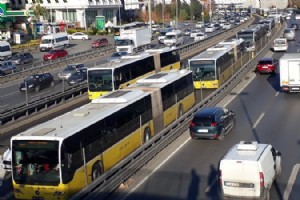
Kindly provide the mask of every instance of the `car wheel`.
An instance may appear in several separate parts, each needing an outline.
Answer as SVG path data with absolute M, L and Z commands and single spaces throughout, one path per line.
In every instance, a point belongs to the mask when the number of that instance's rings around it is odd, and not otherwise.
M 280 177 L 281 176 L 282 168 L 281 157 L 277 156 L 275 161 L 276 163 L 275 162 L 276 170 L 276 177 Z
M 69 40 L 73 40 L 73 38 L 71 37 L 69 37 Z
M 82 40 L 86 40 L 85 36 L 84 38 L 83 36 Z
M 36 86 L 35 88 L 35 92 L 39 92 L 40 90 L 40 86 Z
M 225 128 L 222 128 L 221 134 L 220 135 L 218 139 L 220 140 L 224 140 L 225 134 Z

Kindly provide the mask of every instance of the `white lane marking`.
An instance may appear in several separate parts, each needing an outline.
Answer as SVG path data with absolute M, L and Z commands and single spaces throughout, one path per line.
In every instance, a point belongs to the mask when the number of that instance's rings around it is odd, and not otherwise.
M 185 140 L 179 147 L 175 149 L 176 150 L 171 153 L 173 154 L 171 154 L 161 163 L 148 175 L 141 181 L 128 193 L 127 193 L 125 197 L 120 200 L 124 200 L 139 187 L 151 177 L 149 176 L 151 176 L 162 166 L 172 157 L 189 141 L 191 140 L 191 137 L 187 137 L 189 138 Z
M 241 87 L 239 91 L 238 90 L 237 94 L 240 94 L 252 81 L 256 76 L 252 76 L 251 78 L 246 81 L 248 81 L 245 85 Z M 237 96 L 234 95 L 232 96 L 231 97 L 228 101 L 229 102 L 226 102 L 223 106 L 223 107 L 227 107 L 228 104 L 232 102 L 231 101 Z
M 3 97 L 9 96 L 20 92 L 18 91 L 14 91 L 16 92 L 13 92 L 3 95 L 0 96 Z
M 278 90 L 275 95 L 276 96 L 280 95 L 279 94 Z
M 262 113 L 254 124 L 252 128 L 255 129 L 256 127 L 264 116 L 265 114 L 266 113 Z
M 295 164 L 292 170 L 292 172 L 289 178 L 287 186 L 284 192 L 283 199 L 284 200 L 288 200 L 290 194 L 292 190 L 293 185 L 294 185 L 296 178 L 300 168 L 300 164 L 298 163 L 296 164 Z
M 7 104 L 0 106 L 0 110 L 1 109 L 9 105 L 10 104 Z

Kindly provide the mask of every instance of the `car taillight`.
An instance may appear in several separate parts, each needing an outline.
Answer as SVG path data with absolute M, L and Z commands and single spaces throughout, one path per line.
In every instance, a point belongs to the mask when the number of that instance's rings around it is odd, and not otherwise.
M 211 126 L 217 126 L 217 122 L 213 122 L 212 121 Z
M 260 187 L 263 188 L 264 186 L 264 177 L 263 172 L 261 172 L 259 173 L 260 181 Z
M 197 125 L 193 122 L 190 122 L 190 127 L 193 127 Z

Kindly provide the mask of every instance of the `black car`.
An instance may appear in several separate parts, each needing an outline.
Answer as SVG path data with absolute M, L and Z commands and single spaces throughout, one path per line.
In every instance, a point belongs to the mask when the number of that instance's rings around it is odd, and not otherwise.
M 44 73 L 42 74 L 38 74 L 32 75 L 25 79 L 20 85 L 19 89 L 21 92 L 30 91 L 35 92 L 39 92 L 40 90 L 51 86 L 52 87 L 55 85 L 53 76 L 49 73 Z
M 229 133 L 229 132 L 235 125 L 235 113 L 232 111 L 225 108 L 219 107 L 208 107 L 200 110 L 196 112 L 193 119 L 190 124 L 189 131 L 190 129 L 190 134 L 192 138 L 215 139 L 223 140 L 225 135 Z
M 22 65 L 26 63 L 31 63 L 33 61 L 33 57 L 31 53 L 27 52 L 23 53 L 18 53 L 12 56 L 10 60 L 11 60 L 11 62 L 17 65 L 21 64 Z
M 81 69 L 75 72 L 69 77 L 67 81 L 69 86 L 73 85 L 77 85 L 81 82 L 83 82 L 87 80 L 87 69 L 85 68 L 83 69 Z
M 220 30 L 221 28 L 222 27 L 218 24 L 214 24 L 215 30 Z

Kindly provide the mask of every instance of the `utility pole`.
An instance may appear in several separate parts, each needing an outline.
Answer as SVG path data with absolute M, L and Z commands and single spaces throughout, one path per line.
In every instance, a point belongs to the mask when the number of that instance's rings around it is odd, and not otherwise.
M 176 0 L 176 29 L 178 29 L 178 0 Z

